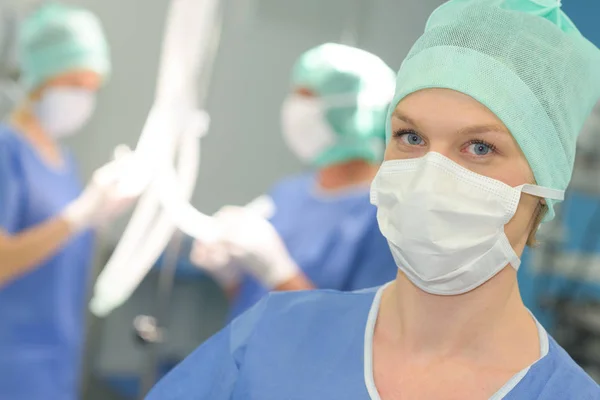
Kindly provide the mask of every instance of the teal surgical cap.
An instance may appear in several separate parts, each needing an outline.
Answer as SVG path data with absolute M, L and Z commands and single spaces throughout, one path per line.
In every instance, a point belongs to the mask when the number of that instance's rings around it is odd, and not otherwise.
M 328 106 L 325 118 L 338 136 L 336 143 L 325 150 L 313 161 L 314 165 L 320 167 L 356 159 L 363 159 L 373 163 L 382 160 L 385 144 L 385 117 L 389 103 L 393 96 L 395 83 L 395 74 L 379 57 L 360 49 L 339 44 L 327 43 L 312 49 L 303 54 L 294 66 L 292 77 L 292 85 L 297 88 L 306 88 L 312 91 Z
M 90 70 L 98 73 L 105 79 L 109 73 L 111 67 L 108 43 L 104 35 L 101 24 L 97 17 L 87 10 L 54 3 L 49 3 L 39 8 L 22 23 L 19 34 L 18 50 L 21 64 L 23 81 L 29 90 L 37 88 L 49 79 L 66 72 L 77 70 Z
M 425 32 L 409 52 L 398 73 L 396 94 L 389 111 L 387 130 L 389 138 L 391 113 L 401 99 L 414 92 L 428 88 L 447 88 L 466 94 L 483 104 L 501 119 L 519 144 L 533 171 L 538 185 L 563 190 L 567 188 L 572 175 L 577 137 L 584 123 L 600 96 L 600 51 L 582 36 L 570 19 L 560 10 L 560 0 L 451 0 L 438 8 L 430 17 Z M 546 222 L 554 217 L 554 201 L 546 199 L 549 209 Z

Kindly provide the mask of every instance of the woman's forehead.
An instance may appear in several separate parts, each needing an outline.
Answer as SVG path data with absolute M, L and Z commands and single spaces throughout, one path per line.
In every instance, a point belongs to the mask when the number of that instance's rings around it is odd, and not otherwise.
M 468 95 L 449 89 L 425 89 L 409 95 L 402 99 L 393 110 L 392 117 L 415 126 L 424 125 L 435 125 L 444 124 L 448 129 L 459 130 L 466 130 L 476 133 L 480 131 L 494 131 L 510 133 L 509 131 L 498 117 L 486 107 Z

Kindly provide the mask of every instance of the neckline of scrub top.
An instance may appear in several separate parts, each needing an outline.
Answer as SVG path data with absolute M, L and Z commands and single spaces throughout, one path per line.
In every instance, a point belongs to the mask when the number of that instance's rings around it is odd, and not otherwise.
M 13 136 L 32 154 L 34 158 L 41 166 L 50 171 L 56 174 L 62 174 L 68 171 L 68 166 L 69 162 L 68 158 L 69 156 L 65 150 L 62 145 L 58 144 L 57 146 L 60 152 L 62 162 L 58 165 L 51 163 L 43 157 L 30 140 L 25 137 L 24 135 L 20 134 L 17 128 L 11 125 L 8 125 L 8 129 L 9 133 Z
M 375 384 L 373 370 L 373 342 L 374 332 L 383 293 L 387 287 L 393 283 L 393 280 L 379 288 L 373 300 L 369 313 L 365 330 L 364 343 L 364 378 L 366 387 L 371 400 L 381 400 Z M 547 332 L 534 316 L 530 313 L 536 324 L 540 345 L 540 358 L 535 362 L 518 373 L 514 376 L 498 391 L 490 397 L 490 400 L 499 400 L 505 397 L 526 375 L 529 371 L 531 367 L 549 354 L 549 341 Z

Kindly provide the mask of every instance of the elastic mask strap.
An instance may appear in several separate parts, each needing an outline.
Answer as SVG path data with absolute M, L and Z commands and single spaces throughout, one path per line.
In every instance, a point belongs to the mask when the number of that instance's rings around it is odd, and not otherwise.
M 564 190 L 559 190 L 535 185 L 525 184 L 520 187 L 522 193 L 524 193 L 539 197 L 544 198 L 561 201 L 564 200 Z
M 377 181 L 373 180 L 370 191 L 370 203 L 375 206 L 378 206 L 378 197 L 376 187 L 376 182 Z

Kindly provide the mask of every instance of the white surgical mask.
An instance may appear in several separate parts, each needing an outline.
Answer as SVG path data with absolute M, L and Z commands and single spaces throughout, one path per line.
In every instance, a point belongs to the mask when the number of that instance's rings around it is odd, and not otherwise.
M 312 98 L 296 95 L 291 95 L 284 102 L 282 109 L 282 125 L 284 140 L 292 152 L 301 160 L 306 163 L 311 162 L 327 149 L 335 144 L 337 138 L 336 134 L 327 122 L 325 116 L 326 108 L 322 100 L 316 98 Z
M 397 265 L 416 286 L 429 293 L 440 295 L 456 295 L 468 292 L 478 287 L 493 277 L 509 263 L 517 271 L 521 263 L 504 232 L 504 226 L 514 217 L 522 193 L 553 199 L 562 200 L 564 196 L 563 191 L 532 185 L 512 187 L 464 168 L 438 153 L 431 152 L 422 158 L 384 162 L 372 184 L 371 202 L 378 207 L 377 217 L 382 234 L 386 237 Z
M 34 105 L 34 112 L 44 130 L 55 139 L 72 135 L 82 128 L 92 115 L 95 108 L 96 100 L 95 92 L 87 89 L 70 87 L 57 87 L 48 89 L 42 94 L 42 98 Z

